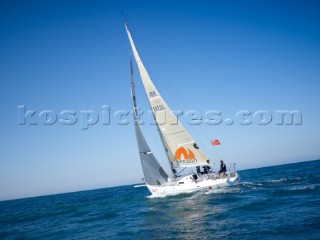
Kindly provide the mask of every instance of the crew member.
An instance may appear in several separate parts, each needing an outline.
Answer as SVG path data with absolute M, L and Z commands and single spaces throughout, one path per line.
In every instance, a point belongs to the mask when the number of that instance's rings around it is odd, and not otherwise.
M 226 172 L 226 166 L 222 160 L 220 162 L 220 170 L 218 172 L 219 176 L 222 172 L 223 174 L 223 176 Z

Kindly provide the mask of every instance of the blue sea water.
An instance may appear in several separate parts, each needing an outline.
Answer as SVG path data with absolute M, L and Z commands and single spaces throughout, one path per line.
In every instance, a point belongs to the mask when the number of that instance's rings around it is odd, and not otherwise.
M 184 194 L 162 198 L 148 198 L 149 193 L 146 188 L 133 188 L 133 186 L 126 186 L 103 189 L 23 199 L 0 202 L 0 239 L 320 239 L 320 160 L 240 171 L 242 183 L 238 185 L 209 192 L 201 192 L 190 194 Z

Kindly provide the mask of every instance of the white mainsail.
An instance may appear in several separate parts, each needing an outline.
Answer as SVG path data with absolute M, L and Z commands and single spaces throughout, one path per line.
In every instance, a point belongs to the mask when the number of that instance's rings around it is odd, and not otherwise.
M 158 125 L 160 134 L 169 160 L 172 168 L 185 167 L 193 167 L 203 165 L 208 165 L 209 163 L 208 157 L 201 151 L 193 139 L 172 112 L 154 85 L 149 76 L 139 56 L 127 25 L 126 23 L 126 29 L 134 57 L 138 67 L 141 79 L 156 121 Z

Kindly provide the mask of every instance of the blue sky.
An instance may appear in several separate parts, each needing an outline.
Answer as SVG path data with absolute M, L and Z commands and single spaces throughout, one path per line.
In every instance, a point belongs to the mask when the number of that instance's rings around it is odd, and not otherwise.
M 303 125 L 276 125 L 273 121 L 267 125 L 254 124 L 245 126 L 237 124 L 186 126 L 212 160 L 217 161 L 217 157 L 208 140 L 218 138 L 222 145 L 215 148 L 226 162 L 237 162 L 238 168 L 244 169 L 320 158 L 319 97 L 320 81 L 320 4 L 316 1 L 1 1 L 0 12 L 0 104 L 2 112 L 0 130 L 0 200 L 98 188 L 135 183 L 141 179 L 142 173 L 132 124 L 121 126 L 116 124 L 117 119 L 111 119 L 111 125 L 102 125 L 101 121 L 83 131 L 79 122 L 68 126 L 57 123 L 52 125 L 19 125 L 18 106 L 24 105 L 29 110 L 41 111 L 48 110 L 58 113 L 64 110 L 74 110 L 79 118 L 80 111 L 91 110 L 101 114 L 103 105 L 108 105 L 112 113 L 117 110 L 131 110 L 129 83 L 129 46 L 120 10 L 124 10 L 129 17 L 131 31 L 141 57 L 156 85 L 172 109 L 195 110 L 202 112 L 213 109 L 221 111 L 223 119 L 227 117 L 233 119 L 238 110 L 265 110 L 273 114 L 278 110 L 298 110 L 302 113 Z M 165 162 L 160 143 L 153 126 L 143 126 L 145 134 L 160 162 Z M 135 66 L 135 77 L 137 84 L 138 104 L 145 110 L 149 110 Z

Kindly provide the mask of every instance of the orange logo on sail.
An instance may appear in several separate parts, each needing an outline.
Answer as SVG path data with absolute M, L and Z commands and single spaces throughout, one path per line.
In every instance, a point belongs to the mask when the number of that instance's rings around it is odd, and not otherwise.
M 193 153 L 189 148 L 187 153 L 187 150 L 185 148 L 181 147 L 177 149 L 175 153 L 175 160 L 182 160 L 182 155 L 183 157 L 183 159 L 186 160 L 190 159 L 194 159 L 195 157 L 194 153 Z

